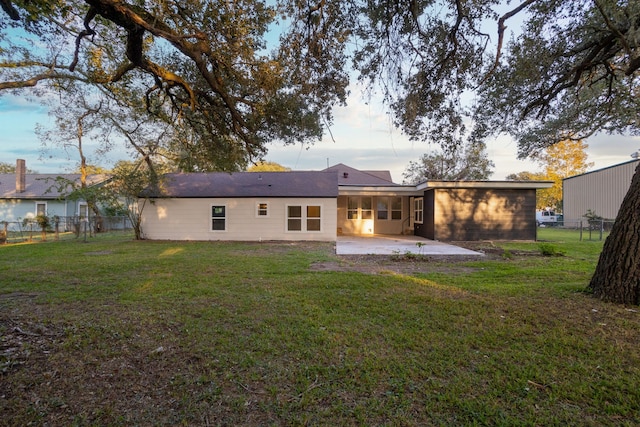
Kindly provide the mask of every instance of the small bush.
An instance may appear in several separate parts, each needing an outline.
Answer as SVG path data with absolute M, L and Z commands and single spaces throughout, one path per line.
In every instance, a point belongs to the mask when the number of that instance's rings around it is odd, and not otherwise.
M 542 243 L 538 245 L 540 252 L 543 256 L 563 256 L 565 255 L 565 251 L 559 249 L 555 246 L 551 244 L 547 243 Z

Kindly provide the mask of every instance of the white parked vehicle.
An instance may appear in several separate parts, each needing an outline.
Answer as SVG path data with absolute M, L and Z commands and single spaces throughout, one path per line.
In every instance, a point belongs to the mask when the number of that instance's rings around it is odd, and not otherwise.
M 540 210 L 536 211 L 536 221 L 539 227 L 540 226 L 553 225 L 557 225 L 558 220 L 558 216 L 553 210 Z

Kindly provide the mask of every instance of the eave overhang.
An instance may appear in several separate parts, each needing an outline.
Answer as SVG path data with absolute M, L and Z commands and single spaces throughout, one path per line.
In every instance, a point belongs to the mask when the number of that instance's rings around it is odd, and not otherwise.
M 424 191 L 436 189 L 539 189 L 550 188 L 555 183 L 552 181 L 429 181 L 415 185 L 373 186 L 339 185 L 339 195 L 344 196 L 420 196 L 424 195 Z
M 344 196 L 355 196 L 359 195 L 372 196 L 419 196 L 423 195 L 423 190 L 419 190 L 414 186 L 403 186 L 399 185 L 391 186 L 363 186 L 349 185 L 351 186 L 339 185 L 339 195 Z
M 427 181 L 416 186 L 416 189 L 423 191 L 433 189 L 543 189 L 552 187 L 554 183 L 553 181 Z

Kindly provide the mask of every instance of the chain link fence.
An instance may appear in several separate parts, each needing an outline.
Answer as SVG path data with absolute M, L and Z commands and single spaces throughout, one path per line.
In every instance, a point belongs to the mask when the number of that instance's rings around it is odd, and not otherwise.
M 0 244 L 19 243 L 30 241 L 84 239 L 108 232 L 119 232 L 130 233 L 133 229 L 130 219 L 125 216 L 102 216 L 89 218 L 73 217 L 58 217 L 50 218 L 44 232 L 41 225 L 35 218 L 18 221 L 0 221 Z
M 614 220 L 602 219 L 590 219 L 583 218 L 579 219 L 562 219 L 557 222 L 539 224 L 539 228 L 555 228 L 575 233 L 574 237 L 575 237 L 579 240 L 603 240 L 610 232 L 614 222 Z

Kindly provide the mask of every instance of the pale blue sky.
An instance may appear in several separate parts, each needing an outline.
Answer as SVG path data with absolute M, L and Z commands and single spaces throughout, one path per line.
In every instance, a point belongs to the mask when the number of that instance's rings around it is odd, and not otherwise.
M 335 122 L 331 129 L 335 143 L 328 134 L 321 141 L 309 146 L 285 146 L 275 143 L 270 145 L 266 160 L 273 161 L 296 170 L 320 170 L 338 163 L 343 163 L 358 169 L 369 170 L 389 170 L 395 183 L 402 183 L 402 174 L 408 164 L 433 148 L 426 143 L 412 142 L 392 126 L 382 107 L 374 103 L 368 105 L 357 95 L 352 95 L 349 100 L 349 106 L 335 109 Z M 0 162 L 14 163 L 17 158 L 25 158 L 28 167 L 41 173 L 67 172 L 78 164 L 77 153 L 70 152 L 71 159 L 62 150 L 52 150 L 42 153 L 41 143 L 35 132 L 36 122 L 49 127 L 52 121 L 46 113 L 46 109 L 25 99 L 4 93 L 0 97 Z M 587 140 L 589 160 L 595 163 L 593 170 L 630 160 L 630 154 L 640 148 L 640 138 L 601 135 Z M 509 137 L 501 137 L 487 145 L 489 156 L 495 163 L 494 173 L 490 179 L 503 180 L 506 175 L 526 170 L 533 171 L 540 169 L 534 163 L 516 159 L 517 146 Z M 107 159 L 97 159 L 89 152 L 90 162 L 109 167 L 116 160 L 129 158 L 125 149 L 111 151 Z

